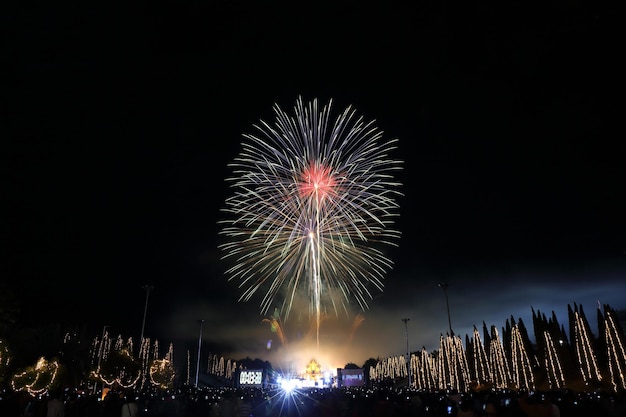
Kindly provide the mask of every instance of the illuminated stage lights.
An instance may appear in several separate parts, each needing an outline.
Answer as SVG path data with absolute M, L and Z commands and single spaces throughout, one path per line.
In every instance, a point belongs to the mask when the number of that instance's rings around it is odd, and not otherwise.
M 285 379 L 281 380 L 280 385 L 284 392 L 288 394 L 289 393 L 291 393 L 294 389 L 298 388 L 298 380 L 296 379 Z

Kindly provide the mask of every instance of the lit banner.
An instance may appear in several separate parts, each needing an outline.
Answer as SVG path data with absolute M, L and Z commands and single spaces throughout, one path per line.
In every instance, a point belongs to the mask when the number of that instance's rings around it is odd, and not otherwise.
M 338 387 L 345 387 L 364 386 L 365 384 L 364 371 L 361 367 L 360 369 L 337 369 L 337 383 Z
M 247 387 L 262 387 L 263 379 L 263 370 L 241 370 L 239 377 L 239 385 Z

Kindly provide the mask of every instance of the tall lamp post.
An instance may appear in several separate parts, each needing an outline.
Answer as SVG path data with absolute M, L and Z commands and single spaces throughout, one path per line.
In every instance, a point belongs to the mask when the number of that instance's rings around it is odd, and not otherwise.
M 449 324 L 450 336 L 454 336 L 454 333 L 452 329 L 451 321 L 449 304 L 448 297 L 448 287 L 449 287 L 448 283 L 439 283 L 438 286 L 441 287 L 444 291 L 446 302 L 448 320 Z
M 143 285 L 142 288 L 146 290 L 146 296 L 144 310 L 142 326 L 141 330 L 140 343 L 140 347 L 143 343 L 145 326 L 147 311 L 149 295 L 150 291 L 154 289 L 154 286 L 150 285 Z
M 198 345 L 197 359 L 196 372 L 195 383 L 195 387 L 198 388 L 199 371 L 200 361 L 201 346 L 202 338 L 202 329 L 204 321 L 204 319 L 200 320 L 200 331 Z
M 408 328 L 407 324 L 410 319 L 408 318 L 402 318 L 403 323 L 404 321 L 405 328 L 406 348 L 407 354 L 407 358 L 408 380 L 408 387 L 410 388 L 412 384 L 411 383 L 411 360 L 409 347 L 408 334 Z

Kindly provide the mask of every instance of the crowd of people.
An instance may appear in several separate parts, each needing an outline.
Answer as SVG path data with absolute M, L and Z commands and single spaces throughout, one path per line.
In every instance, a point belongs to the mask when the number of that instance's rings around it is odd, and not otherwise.
M 288 391 L 278 388 L 267 389 L 255 388 L 188 388 L 188 389 L 159 391 L 149 390 L 138 392 L 131 390 L 116 389 L 95 393 L 84 390 L 51 391 L 41 396 L 30 395 L 26 392 L 2 392 L 0 399 L 0 416 L 5 417 L 282 417 L 449 417 L 571 417 L 593 416 L 621 417 L 626 416 L 626 393 L 579 393 L 565 390 L 545 392 L 515 392 L 507 390 L 491 390 L 463 393 L 446 391 L 430 392 L 389 388 L 368 389 L 359 387 L 343 388 L 310 388 Z

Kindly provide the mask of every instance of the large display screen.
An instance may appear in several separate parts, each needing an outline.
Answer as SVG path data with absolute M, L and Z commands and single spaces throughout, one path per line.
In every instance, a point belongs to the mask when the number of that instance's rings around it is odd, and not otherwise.
M 262 387 L 263 379 L 263 370 L 241 370 L 239 377 L 239 385 L 249 387 Z
M 364 371 L 361 367 L 360 369 L 337 369 L 337 383 L 338 387 L 343 387 L 364 386 L 365 384 Z

